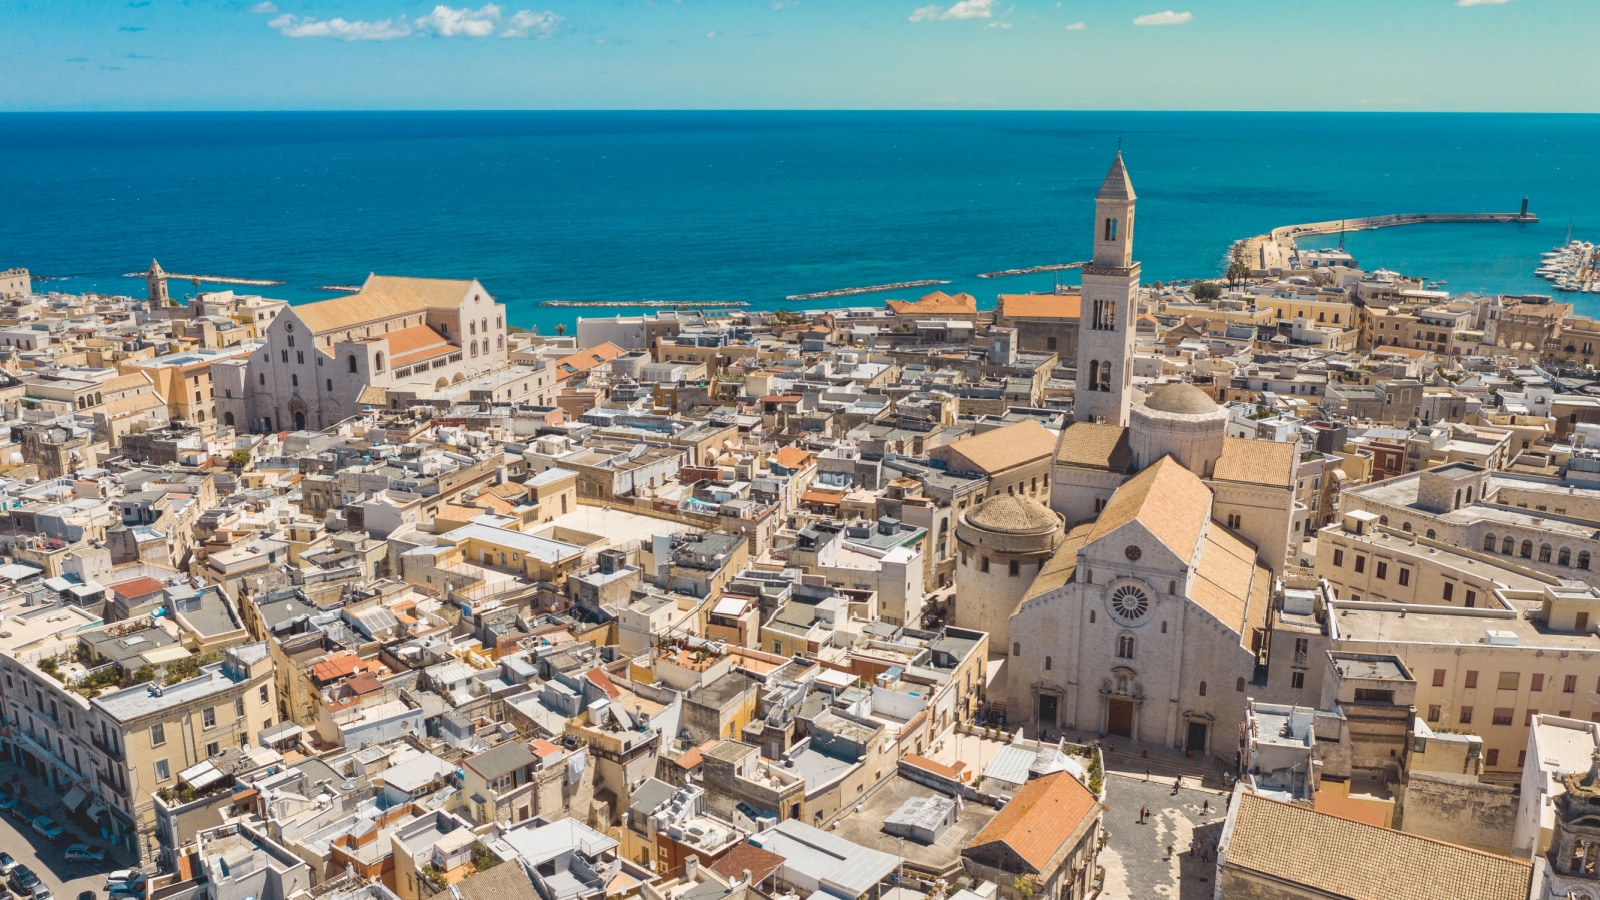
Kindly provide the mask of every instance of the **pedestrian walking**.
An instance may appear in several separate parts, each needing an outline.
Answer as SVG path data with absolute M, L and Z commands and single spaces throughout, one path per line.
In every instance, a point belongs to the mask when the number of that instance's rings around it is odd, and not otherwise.
M 1145 773 L 1145 782 L 1149 782 L 1151 775 L 1150 769 L 1147 766 Z
M 1209 814 L 1209 799 L 1206 799 L 1203 803 L 1202 811 L 1202 815 L 1205 815 Z
M 1182 776 L 1180 775 L 1175 780 L 1171 794 L 1175 796 L 1178 794 L 1182 784 Z

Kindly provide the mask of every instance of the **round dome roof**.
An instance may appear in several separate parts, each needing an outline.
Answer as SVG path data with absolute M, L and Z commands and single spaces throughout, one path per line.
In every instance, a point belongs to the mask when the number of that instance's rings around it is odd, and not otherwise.
M 1145 403 L 1146 408 L 1157 411 L 1177 414 L 1196 415 L 1213 413 L 1220 409 L 1214 400 L 1192 384 L 1185 382 L 1177 382 L 1163 386 L 1148 396 Z
M 987 531 L 1010 534 L 1025 534 L 1046 532 L 1061 527 L 1060 519 L 1045 506 L 1029 498 L 1010 494 L 1001 494 L 990 497 L 968 511 L 964 516 L 967 524 Z

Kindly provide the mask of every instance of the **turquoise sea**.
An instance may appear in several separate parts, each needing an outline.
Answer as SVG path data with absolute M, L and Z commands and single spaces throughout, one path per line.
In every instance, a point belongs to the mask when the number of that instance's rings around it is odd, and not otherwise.
M 369 272 L 479 279 L 510 308 L 512 323 L 548 328 L 581 312 L 537 307 L 540 300 L 748 300 L 757 308 L 822 306 L 785 302 L 784 295 L 936 277 L 992 306 L 997 293 L 1049 289 L 1051 274 L 984 281 L 978 272 L 1081 259 L 1088 252 L 1092 197 L 1120 141 L 1140 200 L 1137 248 L 1147 282 L 1216 274 L 1231 240 L 1283 224 L 1395 212 L 1512 211 L 1526 195 L 1543 222 L 1405 228 L 1349 235 L 1345 243 L 1362 264 L 1447 280 L 1451 291 L 1549 292 L 1531 273 L 1539 254 L 1567 236 L 1600 240 L 1600 116 L 1269 113 L 1021 112 L 363 112 L 267 113 L 12 114 L 0 116 L 0 267 L 18 265 L 61 280 L 40 288 L 137 293 L 144 285 L 119 276 L 158 258 L 169 271 L 284 280 L 259 292 L 300 303 L 332 296 L 317 285 L 358 283 Z M 875 305 L 919 290 L 857 296 L 832 303 Z M 1565 295 L 1584 312 L 1600 312 L 1600 295 Z

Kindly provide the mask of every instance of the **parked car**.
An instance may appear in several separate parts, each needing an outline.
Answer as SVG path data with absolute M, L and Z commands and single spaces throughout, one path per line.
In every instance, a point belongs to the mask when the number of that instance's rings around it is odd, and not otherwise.
M 47 886 L 40 884 L 33 887 L 32 900 L 54 900 L 53 891 Z
M 34 885 L 38 884 L 40 880 L 38 876 L 25 865 L 19 865 L 13 868 L 9 875 L 8 882 L 12 889 L 20 893 L 29 893 Z
M 9 887 L 1 881 L 0 883 L 0 900 L 12 900 L 15 896 Z
M 4 792 L 0 792 L 0 811 L 10 811 L 15 809 L 19 804 L 19 799 L 16 795 Z
M 97 900 L 97 894 L 91 890 L 80 891 L 78 896 L 78 900 Z
M 46 815 L 41 815 L 34 818 L 31 822 L 31 826 L 35 832 L 50 840 L 54 840 L 60 837 L 64 832 L 64 827 Z
M 79 862 L 102 862 L 105 858 L 105 851 L 84 843 L 76 843 L 69 846 L 65 852 L 65 860 Z
M 0 852 L 0 874 L 9 874 L 12 869 L 16 867 L 17 861 L 8 853 Z
M 117 883 L 107 889 L 107 900 L 144 900 L 146 894 L 144 884 Z
M 143 872 L 136 869 L 120 869 L 107 874 L 102 890 L 108 892 L 120 889 L 126 891 L 137 892 L 140 896 L 145 892 L 148 876 Z

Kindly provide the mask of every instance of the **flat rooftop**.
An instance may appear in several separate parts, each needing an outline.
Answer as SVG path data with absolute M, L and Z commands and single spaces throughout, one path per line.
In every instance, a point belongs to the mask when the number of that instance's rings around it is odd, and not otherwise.
M 1460 645 L 1490 649 L 1483 641 L 1488 630 L 1509 631 L 1517 637 L 1517 648 L 1532 648 L 1600 650 L 1600 637 L 1593 633 L 1576 633 L 1549 630 L 1542 622 L 1516 617 L 1497 617 L 1456 613 L 1443 607 L 1410 607 L 1406 610 L 1359 608 L 1334 602 L 1330 623 L 1340 641 L 1355 641 Z
M 869 849 L 898 855 L 901 851 L 900 838 L 883 830 L 883 823 L 909 799 L 948 796 L 896 774 L 860 801 L 861 809 L 842 818 L 833 834 Z M 998 810 L 981 803 L 965 803 L 959 810 L 956 821 L 932 844 L 923 844 L 907 837 L 903 845 L 904 859 L 912 865 L 941 869 L 957 861 L 961 850 L 998 814 Z
M 607 537 L 614 547 L 636 541 L 647 545 L 656 534 L 673 534 L 693 532 L 697 529 L 679 522 L 631 513 L 626 511 L 602 507 L 579 505 L 574 510 L 551 521 L 544 528 L 565 529 Z

